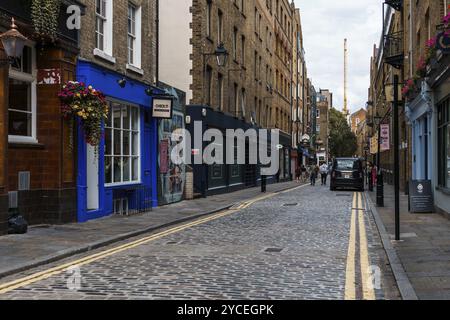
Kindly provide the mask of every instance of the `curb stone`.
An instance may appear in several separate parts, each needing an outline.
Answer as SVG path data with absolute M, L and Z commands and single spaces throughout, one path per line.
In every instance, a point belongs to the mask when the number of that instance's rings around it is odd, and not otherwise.
M 387 255 L 390 265 L 398 286 L 401 295 L 403 300 L 414 301 L 419 300 L 415 291 L 408 277 L 398 256 L 396 251 L 393 246 L 390 239 L 389 234 L 388 234 L 380 216 L 368 193 L 366 191 L 366 200 L 368 204 L 373 217 L 376 223 L 383 245 L 385 251 Z
M 17 267 L 0 270 L 0 279 L 22 272 L 58 261 L 80 254 L 85 253 L 122 241 L 145 234 L 170 227 L 178 224 L 191 221 L 223 211 L 231 208 L 242 202 L 232 203 L 222 207 L 209 211 L 165 223 L 131 232 L 121 234 L 114 236 L 82 246 L 60 251 L 54 254 L 48 255 L 29 263 L 25 263 Z M 297 185 L 270 192 L 275 195 L 288 190 L 297 188 L 299 186 Z M 252 197 L 245 200 L 254 198 L 254 196 Z

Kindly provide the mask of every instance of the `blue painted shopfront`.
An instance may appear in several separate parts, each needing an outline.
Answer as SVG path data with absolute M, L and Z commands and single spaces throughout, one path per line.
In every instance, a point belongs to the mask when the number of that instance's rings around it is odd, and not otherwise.
M 136 158 L 127 157 L 130 175 L 135 175 L 134 179 L 123 180 L 126 171 L 121 171 L 123 181 L 119 183 L 106 182 L 105 173 L 105 166 L 109 168 L 112 166 L 110 162 L 106 165 L 107 159 L 112 158 L 114 162 L 116 157 L 105 157 L 105 145 L 111 145 L 106 143 L 104 138 L 96 153 L 93 148 L 85 143 L 81 127 L 78 128 L 78 158 L 77 162 L 78 166 L 77 188 L 78 196 L 78 221 L 83 222 L 113 214 L 116 210 L 117 198 L 125 199 L 128 209 L 158 206 L 157 199 L 157 165 L 158 143 L 157 120 L 151 117 L 152 98 L 144 91 L 149 87 L 144 84 L 127 78 L 126 86 L 122 89 L 117 82 L 124 77 L 119 74 L 105 69 L 92 63 L 79 60 L 77 67 L 77 78 L 79 82 L 83 82 L 103 92 L 112 106 L 118 106 L 123 109 L 128 108 L 129 115 L 132 107 L 135 115 L 136 131 L 131 133 L 140 139 L 135 143 L 139 148 Z M 119 163 L 124 166 L 124 156 Z M 132 139 L 128 138 L 128 145 L 132 144 Z M 110 115 L 115 111 L 110 110 Z M 126 122 L 122 119 L 122 125 Z M 116 148 L 115 144 L 112 148 Z M 133 160 L 133 164 L 129 164 Z

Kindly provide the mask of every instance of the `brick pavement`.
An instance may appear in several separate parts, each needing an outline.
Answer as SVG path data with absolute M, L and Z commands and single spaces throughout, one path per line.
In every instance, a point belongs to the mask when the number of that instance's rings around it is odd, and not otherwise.
M 198 199 L 190 201 L 185 201 L 175 204 L 157 208 L 153 211 L 145 214 L 128 217 L 114 216 L 87 222 L 83 224 L 72 224 L 34 227 L 25 235 L 9 235 L 0 237 L 0 277 L 72 255 L 90 250 L 151 231 L 165 225 L 179 222 L 231 206 L 242 201 L 250 199 L 260 194 L 260 188 L 252 188 L 233 193 L 209 197 L 205 199 Z M 295 182 L 268 185 L 268 192 L 275 192 L 299 185 Z

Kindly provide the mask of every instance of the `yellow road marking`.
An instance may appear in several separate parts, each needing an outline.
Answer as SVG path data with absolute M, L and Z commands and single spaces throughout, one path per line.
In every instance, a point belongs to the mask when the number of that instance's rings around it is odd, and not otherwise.
M 291 192 L 306 186 L 304 185 L 281 192 L 272 193 L 256 198 L 239 206 L 238 209 L 232 209 L 226 210 L 205 218 L 201 218 L 195 221 L 163 231 L 153 235 L 122 245 L 70 262 L 36 273 L 26 277 L 22 278 L 0 285 L 0 295 L 11 291 L 49 278 L 65 271 L 72 267 L 77 266 L 79 267 L 116 254 L 132 249 L 175 233 L 178 233 L 189 228 L 207 223 L 238 212 L 242 208 L 247 208 L 255 203 L 275 196 L 281 193 Z
M 363 294 L 364 300 L 375 300 L 375 293 L 372 285 L 371 284 L 371 272 L 369 268 L 370 263 L 369 262 L 368 244 L 367 240 L 365 222 L 364 212 L 364 208 L 362 204 L 362 197 L 361 193 L 358 193 L 358 199 L 359 223 L 360 245 L 360 260 L 362 280 Z
M 350 233 L 349 246 L 347 260 L 346 272 L 345 295 L 345 300 L 356 300 L 356 290 L 355 286 L 356 282 L 355 259 L 356 249 L 356 212 L 353 208 L 356 208 L 356 192 L 353 197 L 353 202 Z

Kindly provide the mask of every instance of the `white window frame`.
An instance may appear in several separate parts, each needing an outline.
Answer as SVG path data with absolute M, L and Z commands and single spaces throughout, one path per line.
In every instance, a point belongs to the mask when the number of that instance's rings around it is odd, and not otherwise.
M 95 34 L 97 38 L 97 18 L 104 18 L 103 43 L 103 49 L 97 48 L 97 39 L 96 41 L 95 48 L 93 54 L 98 57 L 108 61 L 112 63 L 116 63 L 116 60 L 113 56 L 113 7 L 114 5 L 113 0 L 99 0 L 104 1 L 105 5 L 105 17 L 101 16 L 96 13 L 96 3 L 95 6 Z
M 128 6 L 128 13 L 131 7 L 134 9 L 134 34 L 127 29 L 127 68 L 139 73 L 141 73 L 142 53 L 142 7 L 136 5 L 129 1 Z M 133 38 L 133 58 L 132 56 L 133 61 L 130 61 L 129 52 L 130 48 L 128 44 L 130 37 Z M 127 27 L 128 29 L 128 20 L 129 18 L 127 13 Z
M 113 103 L 119 104 L 121 107 L 126 106 L 137 109 L 138 125 L 138 130 L 132 130 L 131 127 L 132 124 L 130 122 L 130 129 L 126 129 L 124 130 L 132 132 L 137 132 L 138 138 L 138 155 L 134 157 L 131 153 L 132 143 L 132 139 L 130 139 L 130 155 L 124 155 L 123 152 L 123 119 L 122 112 L 121 115 L 121 138 L 122 142 L 121 147 L 121 155 L 114 155 L 114 127 L 113 123 L 114 119 L 111 119 L 112 127 L 107 127 L 105 122 L 105 129 L 111 129 L 111 155 L 107 155 L 105 149 L 105 153 L 102 158 L 110 157 L 112 161 L 110 165 L 114 166 L 114 158 L 120 158 L 127 157 L 131 160 L 134 158 L 138 158 L 138 180 L 132 180 L 132 162 L 130 162 L 130 181 L 124 182 L 123 179 L 123 170 L 121 170 L 121 182 L 116 182 L 106 183 L 106 175 L 104 183 L 105 187 L 113 187 L 122 186 L 137 185 L 142 183 L 142 176 L 141 172 L 142 168 L 141 164 L 142 162 L 141 137 L 141 111 L 139 106 L 137 105 L 113 99 L 108 99 L 108 102 Z M 113 116 L 113 108 L 111 105 L 110 110 L 110 116 Z M 112 182 L 114 179 L 114 168 L 111 173 L 112 177 L 111 178 Z
M 15 70 L 10 65 L 9 74 L 9 78 L 16 80 L 30 83 L 31 87 L 31 136 L 26 136 L 8 135 L 8 142 L 11 143 L 34 144 L 38 144 L 37 135 L 37 80 L 36 57 L 36 52 L 35 47 L 33 42 L 27 42 L 26 45 L 27 47 L 31 48 L 31 69 L 32 73 L 30 74 Z M 8 114 L 10 109 L 8 105 Z M 9 122 L 7 125 L 9 126 Z

